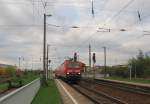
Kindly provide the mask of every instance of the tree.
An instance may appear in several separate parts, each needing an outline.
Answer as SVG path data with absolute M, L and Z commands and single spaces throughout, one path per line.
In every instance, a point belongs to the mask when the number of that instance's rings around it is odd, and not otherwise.
M 14 76 L 16 72 L 16 68 L 12 66 L 8 66 L 6 69 L 6 73 L 10 76 Z
M 132 67 L 132 76 L 135 75 L 135 71 L 136 72 L 136 76 L 139 77 L 150 77 L 150 57 L 148 55 L 144 55 L 142 51 L 143 50 L 139 50 L 139 52 L 137 56 L 135 57 L 137 58 L 133 58 L 128 61 L 128 65 L 131 65 Z
M 0 75 L 6 75 L 6 72 L 4 68 L 0 68 Z
M 137 56 L 138 61 L 139 60 L 143 60 L 144 59 L 144 55 L 142 50 L 139 50 L 139 54 Z
M 144 69 L 145 67 L 144 74 L 145 77 L 149 77 L 150 79 L 150 57 L 147 55 L 146 54 L 144 61 L 144 67 L 145 65 Z

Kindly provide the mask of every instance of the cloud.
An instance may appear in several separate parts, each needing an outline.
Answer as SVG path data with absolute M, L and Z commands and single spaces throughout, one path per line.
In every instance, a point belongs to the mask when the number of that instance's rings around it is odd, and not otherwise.
M 130 0 L 94 0 L 95 17 L 93 19 L 91 12 L 91 0 L 74 0 L 70 1 L 66 0 L 57 0 L 53 1 L 47 0 L 46 14 L 52 14 L 52 16 L 47 18 L 47 41 L 51 45 L 50 50 L 50 56 L 53 57 L 52 63 L 54 67 L 58 66 L 67 56 L 72 57 L 74 52 L 77 52 L 80 56 L 81 60 L 88 64 L 88 45 L 91 44 L 92 48 L 92 52 L 96 52 L 97 58 L 97 64 L 103 65 L 103 46 L 106 46 L 108 54 L 107 58 L 108 65 L 119 64 L 126 63 L 129 58 L 136 55 L 139 49 L 141 49 L 145 52 L 149 51 L 148 46 L 150 45 L 149 40 L 149 36 L 143 36 L 145 30 L 149 30 L 150 25 L 149 24 L 150 20 L 149 17 L 150 1 L 146 0 L 134 0 L 131 3 Z M 29 63 L 32 62 L 32 58 L 39 60 L 40 57 L 42 57 L 43 47 L 43 16 L 44 10 L 41 2 L 33 2 L 24 0 L 20 3 L 19 1 L 5 1 L 1 2 L 0 7 L 0 14 L 1 12 L 0 21 L 0 42 L 1 40 L 0 49 L 0 62 L 4 63 L 13 64 L 18 64 L 18 57 L 23 56 L 27 58 Z M 110 27 L 111 32 L 97 32 L 99 29 L 97 28 L 102 28 L 109 29 Z M 140 11 L 141 15 L 142 21 L 138 21 L 137 11 Z M 41 67 L 40 64 L 35 62 L 34 64 Z M 77 26 L 81 28 L 72 28 L 72 26 Z M 120 31 L 120 29 L 124 29 L 127 31 Z M 57 25 L 55 26 L 48 25 L 49 24 Z

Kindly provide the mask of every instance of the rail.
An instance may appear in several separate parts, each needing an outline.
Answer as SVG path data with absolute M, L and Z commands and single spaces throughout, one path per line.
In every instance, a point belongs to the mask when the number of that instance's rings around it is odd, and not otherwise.
M 130 104 L 134 104 L 136 101 L 136 104 L 149 104 L 150 100 L 149 97 L 149 93 L 144 91 L 147 91 L 142 89 L 137 88 L 139 89 L 130 86 L 126 86 L 121 84 L 117 84 L 113 83 L 105 82 L 97 80 L 81 80 L 83 81 L 78 84 L 81 84 L 82 87 L 87 87 L 88 85 L 88 90 L 92 89 L 96 94 L 97 92 L 100 93 L 98 92 L 102 93 L 100 94 L 105 93 L 102 95 L 105 96 L 104 94 L 106 94 L 110 96 L 113 96 L 115 98 L 120 99 L 120 100 Z M 89 84 L 90 82 L 90 86 Z
M 96 80 L 95 79 L 95 83 L 101 85 L 107 86 L 115 88 L 126 91 L 139 94 L 145 95 L 149 95 L 150 97 L 150 92 L 149 94 L 150 90 L 143 89 L 139 87 L 131 86 L 132 85 L 128 86 L 130 85 L 121 84 L 111 83 L 113 82 L 109 83 L 111 82 L 107 82 Z
M 72 85 L 73 88 L 85 96 L 90 100 L 96 104 L 128 104 L 128 103 L 118 99 L 105 93 L 98 91 L 98 92 L 90 88 L 84 87 L 86 86 L 76 85 Z

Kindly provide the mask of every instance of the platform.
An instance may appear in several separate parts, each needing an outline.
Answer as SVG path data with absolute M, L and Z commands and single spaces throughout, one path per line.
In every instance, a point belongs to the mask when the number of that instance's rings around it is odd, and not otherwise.
M 62 98 L 64 104 L 95 104 L 92 102 L 84 96 L 78 92 L 76 91 L 70 86 L 66 83 L 61 80 L 57 79 L 55 81 L 59 90 L 60 94 L 61 94 Z

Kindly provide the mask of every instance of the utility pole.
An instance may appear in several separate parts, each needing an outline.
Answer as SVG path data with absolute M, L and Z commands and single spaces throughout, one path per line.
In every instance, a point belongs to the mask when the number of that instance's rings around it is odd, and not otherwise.
M 91 71 L 91 45 L 89 43 L 89 71 Z
M 106 47 L 104 45 L 103 49 L 104 47 L 104 78 L 106 78 Z
M 44 30 L 43 43 L 43 84 L 47 84 L 46 81 L 46 16 L 53 16 L 51 15 L 46 15 L 44 12 Z
M 29 69 L 28 68 L 28 62 L 26 60 L 25 70 Z
M 129 73 L 129 78 L 131 81 L 132 77 L 132 66 L 134 65 L 130 64 L 132 65 L 128 65 Z
M 40 68 L 42 71 L 42 65 L 41 63 Z M 40 56 L 40 64 L 42 60 L 42 59 Z
M 46 14 L 44 12 L 44 31 L 43 44 L 43 83 L 46 84 L 46 61 L 45 63 L 46 59 L 46 56 L 45 51 L 46 53 Z
M 132 66 L 133 65 L 129 66 L 130 76 L 129 76 L 131 81 L 132 77 Z
M 50 68 L 49 73 L 49 78 L 51 79 L 52 78 L 52 75 L 50 67 L 51 60 L 48 60 L 49 66 L 49 70 Z M 51 77 L 51 78 L 50 78 L 50 77 Z
M 79 55 L 77 55 L 77 61 L 79 61 Z
M 134 62 L 135 74 L 134 76 L 136 80 L 137 75 L 136 77 L 136 62 Z
M 25 59 L 24 56 L 22 60 L 23 62 L 22 68 L 24 71 L 25 67 Z
M 20 65 L 21 57 L 19 57 L 19 68 L 20 70 Z
M 45 62 L 47 62 L 46 75 L 46 79 L 48 79 L 48 71 L 49 61 L 49 57 L 48 59 L 49 55 L 49 46 L 51 45 L 47 44 L 47 61 Z
M 136 80 L 136 62 L 134 68 L 135 66 L 135 75 L 134 76 Z
M 31 62 L 32 60 L 31 65 L 31 72 L 33 69 L 33 56 L 32 58 Z

